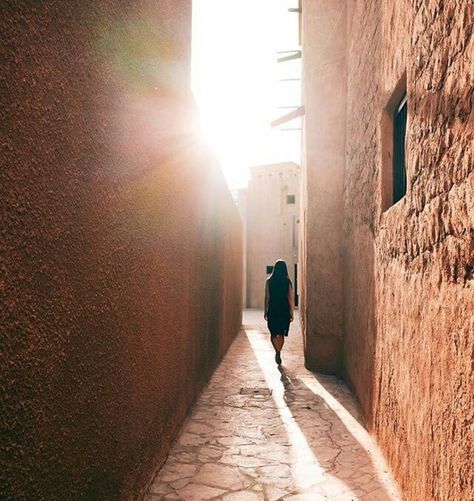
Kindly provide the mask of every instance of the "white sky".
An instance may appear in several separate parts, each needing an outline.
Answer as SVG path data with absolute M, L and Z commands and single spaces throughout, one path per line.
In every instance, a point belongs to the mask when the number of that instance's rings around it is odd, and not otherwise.
M 230 189 L 246 186 L 249 166 L 284 161 L 300 161 L 300 133 L 293 131 L 282 132 L 270 127 L 270 122 L 292 109 L 278 109 L 278 106 L 299 105 L 300 93 L 300 82 L 278 82 L 279 78 L 299 77 L 299 59 L 295 62 L 276 63 L 276 50 L 290 50 L 298 47 L 298 14 L 288 12 L 288 7 L 297 7 L 297 0 L 193 0 L 193 43 L 192 80 L 193 90 L 201 115 L 201 129 L 220 161 Z M 281 127 L 299 127 L 299 120 L 295 120 Z

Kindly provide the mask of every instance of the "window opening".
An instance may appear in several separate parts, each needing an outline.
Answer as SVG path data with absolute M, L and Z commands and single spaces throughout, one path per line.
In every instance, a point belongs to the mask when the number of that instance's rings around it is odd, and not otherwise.
M 293 194 L 288 194 L 286 198 L 287 205 L 288 204 L 295 204 L 295 195 Z
M 405 196 L 406 192 L 406 143 L 407 121 L 407 96 L 405 94 L 394 112 L 393 123 L 393 191 L 392 204 L 396 203 Z
M 273 271 L 273 265 L 267 265 L 266 268 L 266 272 L 267 274 L 271 274 Z
M 407 194 L 407 148 L 409 137 L 409 125 L 406 72 L 404 72 L 394 89 L 382 113 L 381 120 L 381 174 L 380 178 L 381 198 L 381 208 L 383 212 L 387 210 L 402 199 Z

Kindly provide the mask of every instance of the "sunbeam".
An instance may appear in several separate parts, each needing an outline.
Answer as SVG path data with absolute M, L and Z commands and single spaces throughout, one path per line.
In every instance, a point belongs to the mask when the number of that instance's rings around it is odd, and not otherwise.
M 243 187 L 248 180 L 248 166 L 283 161 L 300 161 L 299 134 L 282 132 L 271 128 L 270 123 L 278 114 L 283 114 L 279 107 L 293 104 L 299 97 L 298 85 L 282 85 L 279 79 L 282 70 L 288 72 L 288 64 L 283 68 L 277 62 L 277 51 L 283 48 L 293 48 L 297 42 L 297 18 L 288 13 L 288 8 L 295 3 L 289 0 L 196 0 L 193 4 L 193 50 L 192 73 L 193 90 L 200 113 L 202 134 L 214 150 L 221 164 L 228 183 L 231 188 Z

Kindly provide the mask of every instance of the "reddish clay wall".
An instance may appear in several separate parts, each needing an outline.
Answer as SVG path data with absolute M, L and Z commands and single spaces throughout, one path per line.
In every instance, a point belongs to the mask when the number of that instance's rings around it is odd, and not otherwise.
M 1 499 L 61 500 L 66 499 L 137 499 L 165 455 L 192 402 L 237 333 L 241 318 L 241 222 L 218 168 L 190 132 L 189 74 L 191 7 L 190 0 L 49 2 L 2 2 L 0 21 L 2 35 L 1 118 L 7 125 L 2 142 L 1 201 L 2 292 L 1 339 L 2 446 L 0 476 Z
M 345 330 L 344 357 L 345 377 L 357 395 L 368 424 L 372 425 L 373 413 L 376 329 L 375 266 L 375 246 L 374 235 L 377 222 L 377 206 L 380 188 L 378 175 L 381 138 L 379 128 L 383 107 L 379 92 L 381 55 L 381 36 L 380 5 L 376 2 L 367 2 L 364 8 L 358 2 L 349 2 L 347 21 L 348 30 L 346 55 L 348 84 L 347 89 L 346 130 L 347 146 L 344 188 L 344 323 Z M 371 53 L 365 52 L 363 47 L 371 47 Z
M 472 434 L 473 382 L 474 283 L 463 267 L 474 260 L 474 181 L 473 144 L 472 9 L 464 2 L 453 1 L 442 2 L 351 2 L 348 56 L 347 155 L 345 197 L 346 242 L 345 247 L 345 302 L 346 370 L 407 499 L 473 499 L 474 495 Z M 408 103 L 407 172 L 408 184 L 406 197 L 384 212 L 382 205 L 382 148 L 387 133 L 382 126 L 382 112 L 406 71 Z
M 343 194 L 345 151 L 345 100 L 346 92 L 345 67 L 345 31 L 346 17 L 345 0 L 333 0 L 324 3 L 305 0 L 303 4 L 303 92 L 305 110 L 303 144 L 304 157 L 303 162 L 304 181 L 302 190 L 303 208 L 303 243 L 301 247 L 301 258 L 303 275 L 302 286 L 303 291 L 301 304 L 306 368 L 325 373 L 341 373 L 343 357 L 343 288 L 342 249 L 343 227 Z
M 321 56 L 335 52 L 328 40 L 337 32 L 335 2 L 308 2 L 303 7 L 304 29 L 319 27 L 319 33 L 303 33 L 305 102 L 306 106 L 305 143 L 306 154 L 325 159 L 334 154 L 334 143 L 321 144 L 321 137 L 345 138 L 343 263 L 343 300 L 329 308 L 310 301 L 330 288 L 332 283 L 318 278 L 332 267 L 311 275 L 311 262 L 327 263 L 338 254 L 325 240 L 334 241 L 330 225 L 323 226 L 323 222 L 342 218 L 342 212 L 328 215 L 329 208 L 337 211 L 333 200 L 326 202 L 342 170 L 332 180 L 317 170 L 317 163 L 305 158 L 307 195 L 306 237 L 303 248 L 306 255 L 305 312 L 307 334 L 333 324 L 343 315 L 343 365 L 345 377 L 356 393 L 368 423 L 378 439 L 408 500 L 474 499 L 474 487 L 472 427 L 473 418 L 474 280 L 467 267 L 474 265 L 474 228 L 473 93 L 472 56 L 474 52 L 472 7 L 466 1 L 384 2 L 348 1 L 340 5 L 341 17 L 347 7 L 347 41 L 345 53 L 331 64 L 342 64 L 341 77 L 347 72 L 346 122 L 334 121 L 333 110 L 319 105 L 324 97 L 338 95 L 341 84 L 334 77 L 328 90 L 329 67 Z M 387 163 L 392 165 L 384 145 L 392 141 L 384 110 L 406 73 L 408 101 L 407 170 L 407 195 L 388 210 L 385 204 Z M 306 345 L 318 371 L 327 354 L 316 346 Z M 307 116 L 319 118 L 323 135 L 316 137 Z M 333 295 L 340 288 L 340 275 L 334 272 Z M 307 42 L 319 38 L 328 41 L 312 44 Z M 334 353 L 333 360 L 337 367 L 338 357 Z

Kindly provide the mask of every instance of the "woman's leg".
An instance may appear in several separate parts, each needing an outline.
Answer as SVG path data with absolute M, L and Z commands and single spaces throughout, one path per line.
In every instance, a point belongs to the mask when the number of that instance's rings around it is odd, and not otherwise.
M 275 344 L 274 344 L 276 351 L 281 352 L 282 349 L 284 344 L 285 338 L 283 335 L 280 335 L 275 337 Z
M 284 336 L 282 335 L 278 335 L 276 336 L 271 336 L 271 341 L 273 346 L 275 350 L 275 360 L 278 365 L 282 364 L 281 363 L 281 355 L 280 355 L 282 348 L 284 344 Z
M 272 335 L 271 338 L 271 342 L 275 350 L 275 352 L 277 352 L 279 351 L 278 344 L 278 338 L 281 336 L 276 336 Z

